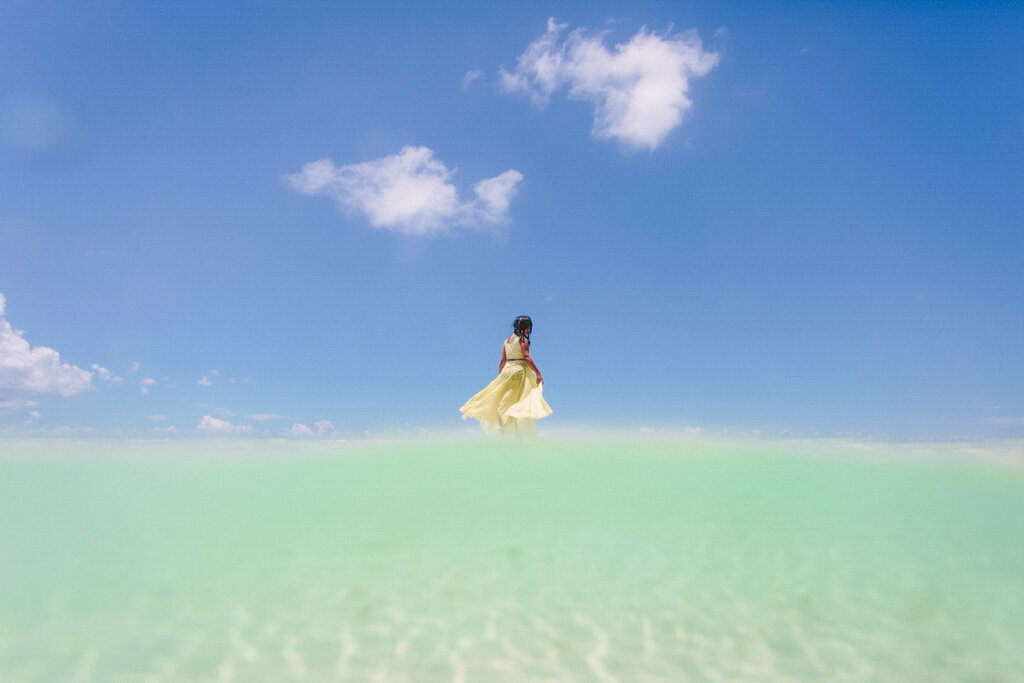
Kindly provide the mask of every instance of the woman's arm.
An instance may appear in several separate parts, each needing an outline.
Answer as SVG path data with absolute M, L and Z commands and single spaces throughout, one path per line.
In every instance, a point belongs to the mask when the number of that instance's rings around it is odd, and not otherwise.
M 499 365 L 499 375 L 504 367 L 506 363 L 506 353 L 504 344 L 503 343 L 501 357 Z
M 524 360 L 535 373 L 539 384 L 543 382 L 543 378 L 541 373 L 537 367 L 530 354 L 529 347 L 529 340 L 521 340 L 521 347 Z

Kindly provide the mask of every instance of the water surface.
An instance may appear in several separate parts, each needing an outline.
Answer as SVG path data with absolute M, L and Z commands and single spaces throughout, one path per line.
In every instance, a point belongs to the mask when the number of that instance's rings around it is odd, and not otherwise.
M 996 463 L 886 455 L 852 458 L 818 450 L 687 443 L 572 442 L 504 443 L 468 441 L 301 448 L 288 444 L 179 443 L 0 443 L 0 625 L 0 681 L 249 681 L 258 680 L 517 681 L 1013 681 L 1024 669 L 1024 474 Z

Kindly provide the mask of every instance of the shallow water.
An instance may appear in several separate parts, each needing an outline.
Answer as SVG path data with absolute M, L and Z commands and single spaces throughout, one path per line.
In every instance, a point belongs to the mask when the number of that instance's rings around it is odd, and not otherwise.
M 352 448 L 323 446 L 321 454 L 284 444 L 253 446 L 252 453 L 214 444 L 52 444 L 0 458 L 0 681 L 238 681 L 271 680 L 503 681 L 1014 681 L 1024 667 L 1024 472 L 990 463 L 849 457 L 690 443 L 502 443 L 465 441 Z

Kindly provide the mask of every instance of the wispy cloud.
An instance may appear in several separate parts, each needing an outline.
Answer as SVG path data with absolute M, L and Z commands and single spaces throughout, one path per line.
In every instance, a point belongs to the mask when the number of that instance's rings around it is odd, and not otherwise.
M 74 147 L 77 137 L 77 127 L 73 116 L 60 103 L 48 98 L 32 94 L 20 94 L 3 100 L 0 104 L 0 141 L 29 152 L 50 155 L 66 151 Z
M 411 235 L 437 235 L 459 226 L 476 227 L 499 224 L 507 221 L 509 206 L 523 177 L 518 171 L 511 169 L 495 177 L 482 180 L 474 186 L 474 199 L 462 201 L 452 179 L 455 172 L 433 156 L 434 152 L 426 147 L 405 146 L 398 154 L 367 162 L 337 166 L 328 158 L 306 164 L 299 173 L 285 176 L 286 182 L 295 190 L 306 195 L 325 195 L 334 199 L 347 211 L 364 215 L 373 227 Z
M 245 417 L 250 420 L 259 421 L 282 420 L 287 419 L 287 416 L 279 414 L 267 413 L 246 415 Z
M 474 82 L 483 76 L 482 72 L 478 70 L 473 70 L 466 73 L 463 79 L 462 84 L 462 89 L 468 89 L 472 84 Z
M 112 374 L 110 370 L 97 364 L 91 364 L 91 368 L 94 372 L 97 378 L 102 381 L 114 384 L 119 384 L 123 382 L 123 378 Z
M 1024 416 L 1019 417 L 991 417 L 986 421 L 990 424 L 999 426 L 1024 427 Z
M 562 41 L 561 34 L 567 26 L 550 18 L 544 34 L 531 44 L 519 58 L 514 72 L 500 71 L 505 91 L 524 93 L 538 106 L 545 106 L 556 91 L 567 86 L 570 98 L 592 102 L 596 110 L 592 131 L 596 138 L 617 140 L 630 147 L 653 150 L 682 122 L 683 116 L 693 106 L 689 94 L 691 80 L 705 75 L 719 63 L 719 54 L 703 50 L 700 38 L 695 31 L 674 35 L 659 35 L 643 28 L 627 42 L 619 44 L 610 51 L 604 44 L 604 34 L 588 37 L 582 29 L 573 30 Z
M 11 399 L 7 400 L 0 400 L 0 413 L 12 412 L 20 410 L 27 407 L 33 407 L 37 405 L 36 401 L 24 399 Z
M 69 397 L 94 388 L 92 381 L 93 373 L 70 364 L 61 362 L 59 353 L 54 349 L 43 346 L 32 347 L 23 336 L 23 331 L 14 329 L 5 317 L 6 298 L 0 293 L 0 409 L 13 410 L 34 405 L 34 398 L 42 396 L 52 396 Z

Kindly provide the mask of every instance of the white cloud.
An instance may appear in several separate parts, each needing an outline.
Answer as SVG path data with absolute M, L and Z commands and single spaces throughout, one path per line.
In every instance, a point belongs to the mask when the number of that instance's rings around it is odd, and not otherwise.
M 234 410 L 221 406 L 210 404 L 200 404 L 200 408 L 210 413 L 215 413 L 224 417 L 233 417 L 237 414 Z
M 523 176 L 516 171 L 510 170 L 498 176 L 480 181 L 474 185 L 474 191 L 478 198 L 475 210 L 486 223 L 498 223 L 504 220 L 507 215 L 510 203 L 516 193 L 516 189 Z
M 604 35 L 586 37 L 581 29 L 574 30 L 561 42 L 560 35 L 567 25 L 557 23 L 551 18 L 543 35 L 531 44 L 519 58 L 514 73 L 501 70 L 502 85 L 506 91 L 526 93 L 538 106 L 545 106 L 553 93 L 567 85 L 570 98 L 592 102 L 596 110 L 592 132 L 597 138 L 618 140 L 633 148 L 656 149 L 682 121 L 683 115 L 693 106 L 688 94 L 691 79 L 704 76 L 719 63 L 719 54 L 705 50 L 695 30 L 681 35 L 658 35 L 643 28 L 627 42 L 615 46 L 614 51 L 609 51 L 604 44 Z
M 286 432 L 287 435 L 293 437 L 306 437 L 313 436 L 313 431 L 308 425 L 296 423 Z
M 0 413 L 19 411 L 23 408 L 36 406 L 38 402 L 34 401 L 21 399 L 13 399 L 11 400 L 0 400 Z
M 196 383 L 204 387 L 209 387 L 214 383 L 214 379 L 218 376 L 219 372 L 217 369 L 212 369 L 209 374 L 211 376 L 203 375 Z
M 246 434 L 254 432 L 252 426 L 248 425 L 234 425 L 226 421 L 215 418 L 209 415 L 204 416 L 196 427 L 197 431 L 212 434 L 228 435 L 235 434 Z
M 299 423 L 293 424 L 292 427 L 284 432 L 287 436 L 294 437 L 311 437 L 315 435 L 324 436 L 337 433 L 332 423 L 326 420 L 316 421 L 313 428 L 305 424 Z
M 345 210 L 365 215 L 373 227 L 413 235 L 428 235 L 444 233 L 453 227 L 499 224 L 507 221 L 509 205 L 523 176 L 512 168 L 496 177 L 483 180 L 474 185 L 475 199 L 462 202 L 451 179 L 455 172 L 434 157 L 434 152 L 426 147 L 406 146 L 397 154 L 368 162 L 336 166 L 328 159 L 307 163 L 299 173 L 285 176 L 286 182 L 295 190 L 306 195 L 324 194 L 336 200 Z
M 59 153 L 74 147 L 77 136 L 77 128 L 74 118 L 60 103 L 45 97 L 27 94 L 22 94 L 5 99 L 0 105 L 0 140 L 23 150 L 40 154 L 50 154 Z
M 140 386 L 140 392 L 145 395 L 148 395 L 150 391 L 150 388 L 156 385 L 156 380 L 150 377 L 146 377 L 141 381 Z
M 93 427 L 80 425 L 62 425 L 55 428 L 53 432 L 59 435 L 80 434 L 90 434 L 96 431 Z
M 473 82 L 477 80 L 483 76 L 482 72 L 478 70 L 474 70 L 467 72 L 463 79 L 462 84 L 462 89 L 467 89 L 471 86 Z
M 67 363 L 62 363 L 58 352 L 51 348 L 43 346 L 32 347 L 23 337 L 24 331 L 14 329 L 4 317 L 6 298 L 0 293 L 0 407 L 15 409 L 33 404 L 31 398 L 41 396 L 52 396 L 69 397 L 94 388 L 92 381 L 93 373 Z
M 265 414 L 258 414 L 246 415 L 245 417 L 252 420 L 259 421 L 280 420 L 287 419 L 287 416 L 278 414 L 271 414 L 267 413 Z
M 174 434 L 182 432 L 179 428 L 173 425 L 170 425 L 166 427 L 155 427 L 151 430 L 155 433 Z
M 988 419 L 988 423 L 991 424 L 1001 426 L 1024 426 L 1024 417 L 992 417 Z
M 124 380 L 119 376 L 113 375 L 110 370 L 97 364 L 91 364 L 91 368 L 99 379 L 103 381 L 118 384 Z

